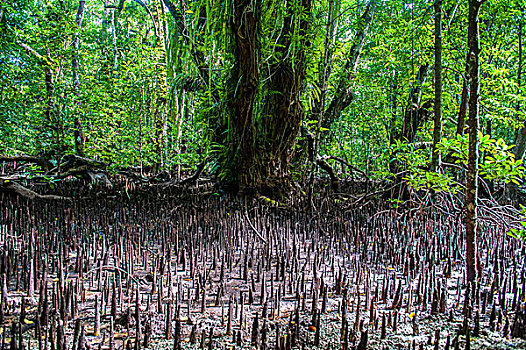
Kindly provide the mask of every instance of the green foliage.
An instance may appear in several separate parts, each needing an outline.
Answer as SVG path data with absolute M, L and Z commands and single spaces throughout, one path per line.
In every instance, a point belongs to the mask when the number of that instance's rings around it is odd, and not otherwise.
M 526 221 L 520 221 L 520 223 L 522 226 L 522 228 L 518 229 L 512 228 L 507 234 L 512 237 L 519 240 L 524 241 L 522 242 L 526 241 Z
M 457 135 L 451 139 L 445 138 L 437 145 L 437 149 L 443 159 L 452 159 L 453 163 L 445 163 L 443 172 L 430 172 L 428 168 L 430 156 L 430 151 L 426 148 L 418 148 L 413 144 L 409 144 L 397 141 L 391 149 L 392 161 L 396 161 L 403 165 L 407 173 L 405 177 L 409 184 L 417 190 L 426 188 L 438 191 L 446 191 L 457 192 L 462 188 L 454 179 L 453 175 L 455 171 L 466 169 L 468 160 L 468 135 Z M 479 166 L 479 175 L 486 180 L 507 183 L 513 182 L 518 185 L 523 177 L 525 168 L 521 159 L 516 161 L 512 150 L 513 146 L 507 145 L 503 139 L 493 139 L 488 135 L 479 133 L 479 151 L 482 156 Z
M 483 160 L 480 166 L 480 175 L 487 179 L 492 180 L 503 181 L 507 184 L 512 182 L 518 185 L 523 177 L 525 168 L 522 160 L 515 160 L 515 156 L 512 152 L 513 146 L 507 146 L 502 138 L 497 140 L 491 139 L 489 135 L 480 136 L 480 148 L 483 155 Z
M 462 188 L 454 180 L 450 173 L 446 172 L 432 172 L 428 170 L 430 155 L 429 149 L 423 148 L 418 148 L 413 144 L 409 144 L 398 141 L 391 148 L 392 161 L 395 161 L 406 167 L 404 178 L 410 186 L 417 190 L 429 189 L 435 191 L 449 191 L 453 193 L 457 192 Z M 443 154 L 447 154 L 445 151 Z
M 87 0 L 84 20 L 80 29 L 76 23 L 78 1 L 49 0 L 42 3 L 34 0 L 16 0 L 1 4 L 0 41 L 0 153 L 37 155 L 57 164 L 64 155 L 75 153 L 75 117 L 82 122 L 86 156 L 110 163 L 112 167 L 136 167 L 173 170 L 181 166 L 192 166 L 210 156 L 209 170 L 221 180 L 236 177 L 221 167 L 231 141 L 232 116 L 229 111 L 235 50 L 231 28 L 234 2 L 213 0 L 171 1 L 178 16 L 174 18 L 159 0 L 146 3 L 152 16 L 137 2 L 127 1 L 122 12 L 115 11 L 113 33 L 110 9 L 100 1 Z M 444 74 L 443 138 L 438 148 L 443 160 L 449 162 L 440 173 L 429 172 L 430 150 L 418 146 L 431 141 L 433 125 L 430 117 L 417 132 L 414 144 L 404 144 L 393 137 L 402 129 L 405 110 L 409 107 L 409 97 L 419 65 L 433 62 L 433 11 L 431 2 L 377 1 L 375 17 L 356 66 L 346 87 L 352 94 L 352 102 L 329 126 L 323 124 L 323 116 L 315 115 L 320 104 L 325 110 L 336 95 L 339 78 L 350 76 L 345 68 L 366 2 L 354 0 L 333 0 L 336 30 L 330 46 L 330 74 L 324 88 L 319 85 L 325 49 L 329 0 L 313 2 L 312 14 L 305 14 L 296 2 L 292 14 L 295 19 L 307 18 L 311 21 L 308 33 L 294 32 L 288 52 L 280 52 L 287 1 L 264 0 L 260 5 L 257 49 L 260 78 L 254 112 L 256 129 L 268 122 L 266 103 L 275 92 L 270 90 L 271 66 L 287 57 L 294 63 L 299 54 L 305 53 L 306 76 L 300 97 L 306 117 L 302 122 L 303 127 L 322 141 L 316 146 L 320 155 L 335 155 L 376 179 L 390 178 L 390 167 L 395 161 L 404 172 L 403 176 L 414 188 L 438 191 L 460 191 L 467 158 L 467 136 L 456 136 L 456 124 L 465 76 L 467 3 L 444 0 L 443 56 Z M 520 183 L 525 170 L 521 159 L 514 159 L 512 144 L 516 143 L 515 135 L 526 119 L 524 108 L 526 102 L 525 83 L 517 80 L 519 69 L 519 23 L 525 23 L 525 15 L 511 2 L 486 2 L 481 15 L 481 98 L 480 177 L 499 183 Z M 77 54 L 70 43 L 77 34 L 80 38 L 79 61 L 80 98 L 76 97 L 72 82 L 72 60 Z M 303 157 L 297 157 L 293 175 L 299 178 L 312 168 Z M 422 87 L 421 105 L 434 97 L 431 74 Z M 53 72 L 53 93 L 48 97 L 45 75 L 50 64 Z M 297 153 L 305 151 L 306 134 L 295 146 Z M 333 163 L 340 176 L 346 167 Z M 23 45 L 30 47 L 39 55 L 27 51 Z M 38 175 L 37 169 L 28 170 Z
M 511 182 L 518 184 L 524 175 L 524 168 L 522 160 L 515 160 L 515 156 L 512 152 L 513 146 L 507 145 L 502 138 L 496 140 L 487 135 L 483 135 L 479 132 L 479 151 L 482 156 L 480 164 L 480 176 L 488 180 L 502 181 L 507 184 Z M 468 156 L 468 135 L 462 136 L 458 135 L 454 138 L 448 139 L 443 139 L 441 143 L 437 147 L 444 156 L 449 155 L 454 159 L 456 164 L 466 167 Z
M 526 207 L 520 205 L 521 209 L 519 213 L 520 217 L 520 219 L 519 223 L 520 227 L 518 228 L 512 228 L 506 233 L 510 236 L 523 242 L 526 242 Z

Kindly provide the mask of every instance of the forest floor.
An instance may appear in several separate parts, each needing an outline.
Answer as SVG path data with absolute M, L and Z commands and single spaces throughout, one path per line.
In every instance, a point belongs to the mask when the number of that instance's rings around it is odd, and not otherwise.
M 1 307 L 4 314 L 2 344 L 17 343 L 31 349 L 61 350 L 61 344 L 67 344 L 67 349 L 138 349 L 136 339 L 141 339 L 139 348 L 162 349 L 194 348 L 213 349 L 255 348 L 262 349 L 290 348 L 309 349 L 366 349 L 358 344 L 367 330 L 367 349 L 447 349 L 447 337 L 451 348 L 466 348 L 466 324 L 470 330 L 470 349 L 526 349 L 524 308 L 526 300 L 525 246 L 506 235 L 506 226 L 493 221 L 482 222 L 479 228 L 479 252 L 481 271 L 478 283 L 467 290 L 464 273 L 462 217 L 454 214 L 447 215 L 432 208 L 401 208 L 379 199 L 352 208 L 343 200 L 332 197 L 322 185 L 309 205 L 301 198 L 280 206 L 263 198 L 231 197 L 202 186 L 189 189 L 152 188 L 140 190 L 118 187 L 92 198 L 69 201 L 31 201 L 0 194 L 6 209 L 0 213 L 1 273 L 7 275 Z M 73 185 L 64 184 L 53 191 L 60 195 L 70 191 Z M 77 323 L 84 332 L 84 337 L 74 330 Z M 137 327 L 137 304 L 140 322 Z

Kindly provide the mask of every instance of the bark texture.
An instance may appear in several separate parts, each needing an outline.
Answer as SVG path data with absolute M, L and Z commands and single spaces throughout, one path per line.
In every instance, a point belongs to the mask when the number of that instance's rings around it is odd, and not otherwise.
M 524 155 L 526 148 L 526 123 L 523 123 L 522 127 L 519 130 L 515 142 L 514 154 L 516 160 L 522 159 Z M 520 90 L 522 86 L 522 52 L 523 28 L 522 20 L 523 19 L 519 18 L 518 25 L 518 43 L 519 41 L 518 54 L 519 58 L 518 63 L 517 82 L 518 88 Z M 520 103 L 517 103 L 516 109 L 520 111 Z M 521 7 L 521 13 L 523 10 Z
M 424 122 L 429 113 L 426 109 L 430 107 L 430 102 L 427 102 L 422 105 L 422 87 L 426 80 L 429 72 L 429 66 L 426 64 L 420 67 L 416 77 L 416 81 L 410 93 L 407 107 L 404 113 L 404 120 L 402 128 L 402 134 L 395 138 L 404 142 L 413 143 L 417 132 Z
M 480 73 L 479 61 L 480 59 L 480 47 L 478 21 L 479 12 L 483 1 L 475 0 L 469 0 L 469 5 L 468 44 L 470 73 L 469 77 L 470 83 L 470 89 L 468 121 L 469 131 L 468 160 L 468 164 L 465 205 L 466 209 L 466 274 L 468 282 L 474 282 L 477 278 L 478 274 L 477 253 L 477 213 L 478 175 L 479 141 L 478 137 L 479 123 L 479 113 L 480 85 L 479 79 Z
M 409 143 L 414 143 L 417 132 L 424 122 L 428 117 L 430 113 L 428 109 L 431 105 L 430 100 L 422 104 L 422 87 L 428 77 L 429 67 L 426 63 L 420 67 L 409 96 L 408 103 L 404 113 L 404 119 L 401 131 L 393 131 L 389 139 Z M 390 191 L 390 197 L 405 200 L 409 198 L 409 192 L 406 184 L 403 178 L 400 165 L 393 154 L 393 159 L 389 164 L 390 173 L 396 174 L 395 184 Z
M 299 1 L 289 0 L 286 4 L 286 13 L 281 35 L 276 49 L 276 56 L 282 58 L 270 67 L 270 76 L 269 91 L 271 91 L 265 104 L 264 116 L 262 120 L 259 138 L 263 141 L 259 150 L 260 157 L 257 172 L 264 181 L 259 186 L 263 193 L 280 191 L 282 186 L 286 187 L 289 180 L 289 166 L 294 153 L 294 146 L 297 141 L 304 112 L 300 99 L 306 70 L 305 59 L 306 61 L 305 49 L 308 38 L 308 31 L 312 2 L 311 0 L 303 0 Z M 299 48 L 292 56 L 289 51 L 297 49 L 291 47 L 293 37 L 299 37 Z
M 463 136 L 466 122 L 467 109 L 469 96 L 469 81 L 470 69 L 469 52 L 466 59 L 465 71 L 463 79 L 463 87 L 461 95 L 461 99 L 459 112 L 457 120 L 457 125 L 456 134 Z
M 319 91 L 319 99 L 315 100 L 314 107 L 313 106 L 312 116 L 320 121 L 324 119 L 326 94 L 327 90 L 327 83 L 331 74 L 333 57 L 333 48 L 336 36 L 335 32 L 338 26 L 339 3 L 335 4 L 334 0 L 329 0 L 328 5 L 328 12 L 326 28 L 326 33 L 324 43 L 324 53 L 319 63 L 319 79 L 316 84 Z
M 350 83 L 353 80 L 359 57 L 362 48 L 369 28 L 373 20 L 376 4 L 375 6 L 375 1 L 370 1 L 367 6 L 360 20 L 360 26 L 355 36 L 353 45 L 347 55 L 347 61 L 344 68 L 344 73 L 338 81 L 336 93 L 325 113 L 325 117 L 322 123 L 323 127 L 328 128 L 340 115 L 342 111 L 350 105 L 354 97 Z
M 79 4 L 76 17 L 77 29 L 78 32 L 74 35 L 73 44 L 74 55 L 72 61 L 72 69 L 73 87 L 76 98 L 76 103 L 78 107 L 81 107 L 80 81 L 79 76 L 79 53 L 78 53 L 80 41 L 80 37 L 79 33 L 82 26 L 82 23 L 85 11 L 85 0 L 79 0 Z M 80 108 L 75 114 L 74 121 L 74 131 L 75 147 L 79 156 L 84 157 L 84 139 L 82 122 L 78 113 L 80 112 Z
M 442 133 L 442 0 L 435 0 L 434 6 L 435 10 L 435 62 L 434 73 L 435 71 L 434 80 L 435 90 L 434 113 L 433 147 L 432 152 L 431 170 L 436 170 L 440 163 L 440 159 L 439 154 L 436 148 L 441 139 Z
M 229 146 L 229 157 L 227 167 L 235 171 L 238 175 L 237 181 L 244 186 L 258 180 L 257 165 L 255 143 L 255 136 L 256 132 L 254 114 L 254 105 L 259 83 L 259 76 L 258 59 L 256 45 L 257 41 L 258 15 L 258 2 L 247 0 L 234 0 L 234 14 L 231 28 L 235 43 L 235 53 L 236 60 L 232 72 L 232 80 L 231 84 L 234 92 L 231 108 L 232 114 L 229 120 L 230 139 Z

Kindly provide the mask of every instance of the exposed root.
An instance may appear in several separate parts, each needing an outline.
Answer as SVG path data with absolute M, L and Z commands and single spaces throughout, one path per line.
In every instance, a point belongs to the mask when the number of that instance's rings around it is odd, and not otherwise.
M 327 161 L 327 158 L 321 157 L 317 157 L 316 162 L 320 168 L 326 172 L 329 176 L 331 181 L 331 185 L 332 189 L 336 192 L 340 192 L 340 182 L 339 178 L 334 170 Z

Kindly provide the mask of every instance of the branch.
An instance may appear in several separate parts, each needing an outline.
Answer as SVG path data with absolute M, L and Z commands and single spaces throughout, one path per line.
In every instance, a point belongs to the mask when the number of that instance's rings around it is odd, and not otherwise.
M 452 119 L 454 118 L 448 117 L 447 116 L 446 120 L 453 124 L 455 126 L 459 125 L 458 124 L 457 120 Z
M 322 169 L 328 174 L 331 180 L 331 186 L 334 192 L 340 192 L 340 181 L 334 170 L 326 160 L 325 158 L 317 157 L 316 162 L 320 167 Z
M 432 144 L 432 142 L 424 141 L 420 141 L 422 142 L 414 142 L 413 144 L 414 150 L 427 149 L 431 148 Z
M 0 156 L 0 162 L 22 162 L 33 163 L 38 165 L 47 170 L 51 169 L 52 165 L 50 162 L 44 159 L 37 157 L 26 155 L 19 155 L 17 156 Z
M 208 162 L 208 156 L 207 158 L 199 164 L 196 170 L 193 175 L 182 180 L 181 180 L 179 184 L 182 185 L 189 184 L 187 183 L 192 183 L 198 180 L 198 179 L 205 167 Z
M 26 50 L 26 51 L 30 56 L 34 56 L 39 62 L 41 64 L 48 67 L 52 67 L 53 65 L 53 60 L 49 57 L 44 56 L 40 54 L 35 50 L 29 46 L 23 43 L 19 42 L 17 42 L 22 48 Z
M 329 106 L 325 112 L 326 118 L 322 122 L 322 126 L 328 128 L 337 118 L 351 103 L 354 98 L 354 95 L 351 90 L 350 83 L 353 79 L 353 76 L 356 69 L 360 54 L 366 38 L 367 32 L 373 20 L 375 9 L 375 0 L 369 1 L 369 2 L 365 11 L 361 17 L 358 25 L 360 29 L 358 31 L 355 36 L 353 44 L 350 50 L 347 54 L 347 62 L 345 65 L 344 70 L 345 74 L 339 79 L 338 84 L 337 93 L 334 97 Z
M 257 236 L 259 238 L 265 243 L 267 243 L 267 241 L 258 231 L 251 222 L 248 216 L 248 214 L 249 213 L 245 212 L 245 217 L 248 222 L 250 226 Z
M 73 162 L 76 164 L 107 167 L 105 166 L 109 165 L 105 163 L 105 162 L 94 159 L 87 158 L 72 154 L 67 154 L 69 155 L 65 155 L 62 159 L 62 164 L 64 165 L 68 163 Z
M 159 37 L 155 19 L 150 9 L 149 8 L 143 1 L 139 0 L 132 0 L 144 8 L 148 14 L 153 24 L 155 37 L 157 38 Z M 120 14 L 124 7 L 124 4 L 125 0 L 120 0 L 119 4 L 117 8 L 117 9 Z M 106 7 L 109 8 L 109 7 L 110 6 Z
M 67 197 L 52 195 L 42 195 L 9 179 L 5 177 L 0 177 L 0 192 L 11 192 L 33 200 L 33 199 L 56 200 L 71 200 L 71 198 Z
M 377 191 L 371 193 L 367 193 L 353 202 L 349 204 L 347 208 L 354 206 L 358 204 L 364 200 L 370 198 L 384 193 L 388 191 L 389 191 L 397 186 L 397 184 L 395 184 L 388 188 L 385 188 L 385 187 Z
M 327 159 L 331 159 L 339 162 L 342 164 L 346 165 L 349 169 L 358 173 L 364 177 L 369 181 L 370 179 L 368 175 L 363 171 L 355 167 L 350 164 L 345 160 L 339 157 L 331 155 L 332 156 L 328 156 Z
M 461 171 L 465 171 L 466 169 L 460 165 L 452 163 L 446 162 L 442 162 L 442 166 L 447 167 L 455 168 L 456 169 Z

